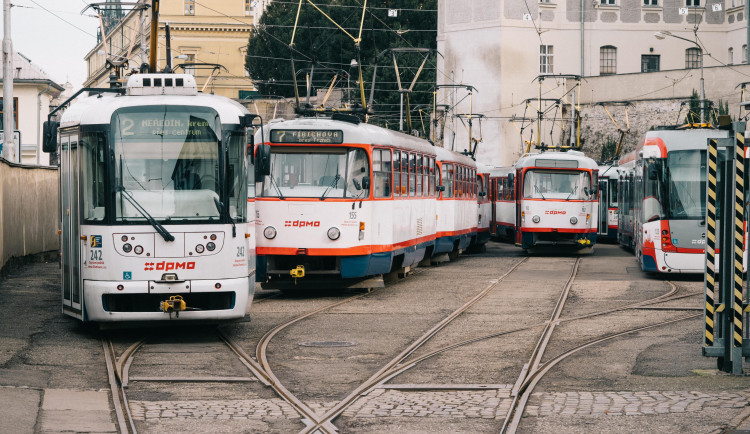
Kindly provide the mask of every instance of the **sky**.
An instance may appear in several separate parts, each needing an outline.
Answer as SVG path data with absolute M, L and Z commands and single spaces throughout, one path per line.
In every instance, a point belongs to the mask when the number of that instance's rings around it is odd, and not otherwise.
M 81 88 L 86 77 L 86 64 L 83 59 L 96 43 L 96 30 L 99 22 L 93 15 L 94 11 L 89 9 L 84 16 L 80 14 L 89 2 L 82 0 L 11 0 L 11 35 L 14 51 L 22 54 L 47 73 L 52 80 L 61 85 L 69 81 L 75 89 Z M 0 28 L 4 24 L 3 9 L 0 7 Z

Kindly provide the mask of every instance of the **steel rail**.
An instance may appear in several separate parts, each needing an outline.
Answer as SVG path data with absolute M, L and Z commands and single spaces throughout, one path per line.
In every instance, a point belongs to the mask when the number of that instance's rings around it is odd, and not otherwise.
M 278 325 L 266 333 L 259 341 L 256 347 L 256 356 L 258 367 L 264 374 L 267 380 L 282 398 L 286 400 L 290 399 L 294 401 L 289 403 L 294 406 L 307 418 L 312 422 L 306 429 L 312 426 L 319 430 L 332 433 L 338 432 L 336 428 L 330 421 L 325 420 L 292 394 L 281 382 L 272 369 L 268 361 L 267 354 L 268 346 L 275 335 L 282 330 L 304 319 L 321 312 L 366 296 L 374 292 L 366 292 L 324 306 L 304 314 L 298 316 L 290 320 Z
M 526 382 L 538 369 L 547 346 L 558 323 L 574 280 L 577 275 L 581 260 L 581 258 L 577 258 L 574 264 L 570 274 L 559 296 L 550 318 L 547 322 L 535 347 L 532 351 L 529 362 L 524 365 L 518 378 L 513 387 L 511 394 L 513 398 L 501 429 L 501 433 L 507 433 L 508 423 L 518 411 L 522 412 L 524 407 L 519 405 L 519 393 Z
M 122 382 L 118 380 L 116 364 L 117 357 L 114 348 L 110 339 L 101 339 L 104 353 L 109 384 L 118 426 L 119 433 L 126 434 L 138 434 L 128 405 L 127 399 Z
M 642 326 L 625 331 L 616 333 L 600 338 L 594 340 L 564 352 L 544 364 L 535 372 L 530 375 L 521 387 L 522 394 L 518 406 L 520 410 L 524 408 L 535 386 L 548 371 L 557 364 L 571 355 L 590 346 L 629 334 L 642 331 L 653 328 L 658 327 L 685 320 L 699 317 L 703 313 L 684 316 L 674 319 L 662 321 L 658 323 L 646 326 Z M 512 422 L 507 427 L 504 423 L 502 433 L 515 433 L 517 430 L 524 411 L 515 411 Z
M 328 423 L 337 417 L 358 398 L 365 392 L 370 390 L 385 379 L 395 367 L 445 327 L 457 317 L 487 295 L 495 287 L 522 264 L 526 262 L 529 257 L 525 257 L 514 265 L 505 273 L 498 278 L 493 280 L 490 284 L 471 299 L 450 314 L 434 326 L 411 344 L 398 355 L 390 361 L 368 379 L 332 408 L 325 413 L 322 418 L 322 423 Z M 319 428 L 319 424 L 304 429 L 300 434 L 307 434 L 315 432 Z

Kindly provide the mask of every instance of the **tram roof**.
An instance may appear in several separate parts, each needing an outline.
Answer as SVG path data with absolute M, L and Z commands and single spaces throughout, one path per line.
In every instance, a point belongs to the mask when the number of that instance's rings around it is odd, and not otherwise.
M 549 166 L 549 163 L 541 164 L 536 160 L 551 160 L 563 162 L 566 161 L 575 161 L 578 163 L 576 168 L 583 169 L 598 169 L 597 163 L 592 159 L 586 156 L 582 152 L 576 151 L 568 151 L 566 152 L 550 152 L 525 154 L 521 156 L 514 166 L 517 168 L 532 167 L 557 167 L 562 168 L 566 166 Z
M 355 123 L 343 120 L 338 120 L 322 118 L 300 118 L 289 120 L 272 120 L 264 127 L 265 142 L 270 142 L 270 135 L 272 130 L 286 129 L 301 130 L 340 130 L 344 133 L 343 143 L 393 146 L 411 151 L 434 155 L 437 148 L 428 141 L 420 138 L 366 123 Z
M 724 138 L 728 137 L 728 131 L 715 129 L 702 128 L 700 129 L 662 130 L 647 131 L 641 143 L 637 149 L 641 149 L 644 145 L 657 144 L 655 143 L 649 143 L 650 139 L 660 139 L 666 147 L 666 151 L 676 150 L 703 149 L 707 148 L 707 140 L 713 138 Z
M 61 123 L 62 128 L 81 124 L 86 125 L 109 124 L 113 113 L 117 110 L 125 107 L 166 105 L 173 106 L 195 106 L 212 108 L 218 113 L 222 124 L 238 124 L 240 116 L 249 113 L 247 109 L 237 102 L 225 97 L 211 94 L 183 95 L 153 95 L 137 96 L 113 94 L 91 95 L 77 100 L 62 114 Z
M 437 157 L 438 161 L 454 162 L 466 165 L 472 167 L 476 167 L 476 162 L 469 157 L 463 154 L 440 147 L 436 147 Z

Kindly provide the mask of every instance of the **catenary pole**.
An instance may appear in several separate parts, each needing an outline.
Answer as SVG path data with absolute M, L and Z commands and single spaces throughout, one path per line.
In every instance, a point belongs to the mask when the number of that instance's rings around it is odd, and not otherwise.
M 20 162 L 14 138 L 15 122 L 14 123 L 13 84 L 13 54 L 10 25 L 11 21 L 10 14 L 11 7 L 10 0 L 3 0 L 4 18 L 4 33 L 2 45 L 3 49 L 3 118 L 4 143 L 3 154 L 6 160 L 13 162 Z

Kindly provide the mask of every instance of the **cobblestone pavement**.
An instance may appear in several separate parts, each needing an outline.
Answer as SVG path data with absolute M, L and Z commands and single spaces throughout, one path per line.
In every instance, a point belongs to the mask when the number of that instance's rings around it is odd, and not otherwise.
M 695 412 L 710 408 L 740 408 L 750 405 L 750 391 L 741 394 L 724 392 L 711 394 L 685 391 L 674 391 L 614 392 L 575 392 L 533 393 L 526 409 L 526 416 L 575 415 L 606 416 L 625 415 L 641 415 Z M 405 390 L 393 387 L 376 389 L 358 400 L 344 412 L 343 416 L 353 418 L 404 417 L 469 418 L 504 419 L 511 403 L 511 384 L 484 390 L 452 390 L 446 385 L 446 390 Z M 130 408 L 135 420 L 176 419 L 258 419 L 277 418 L 296 419 L 300 417 L 290 405 L 281 399 L 276 398 L 269 400 L 262 399 L 240 400 L 192 401 L 130 401 Z M 335 402 L 307 403 L 313 410 L 320 414 L 333 407 Z

